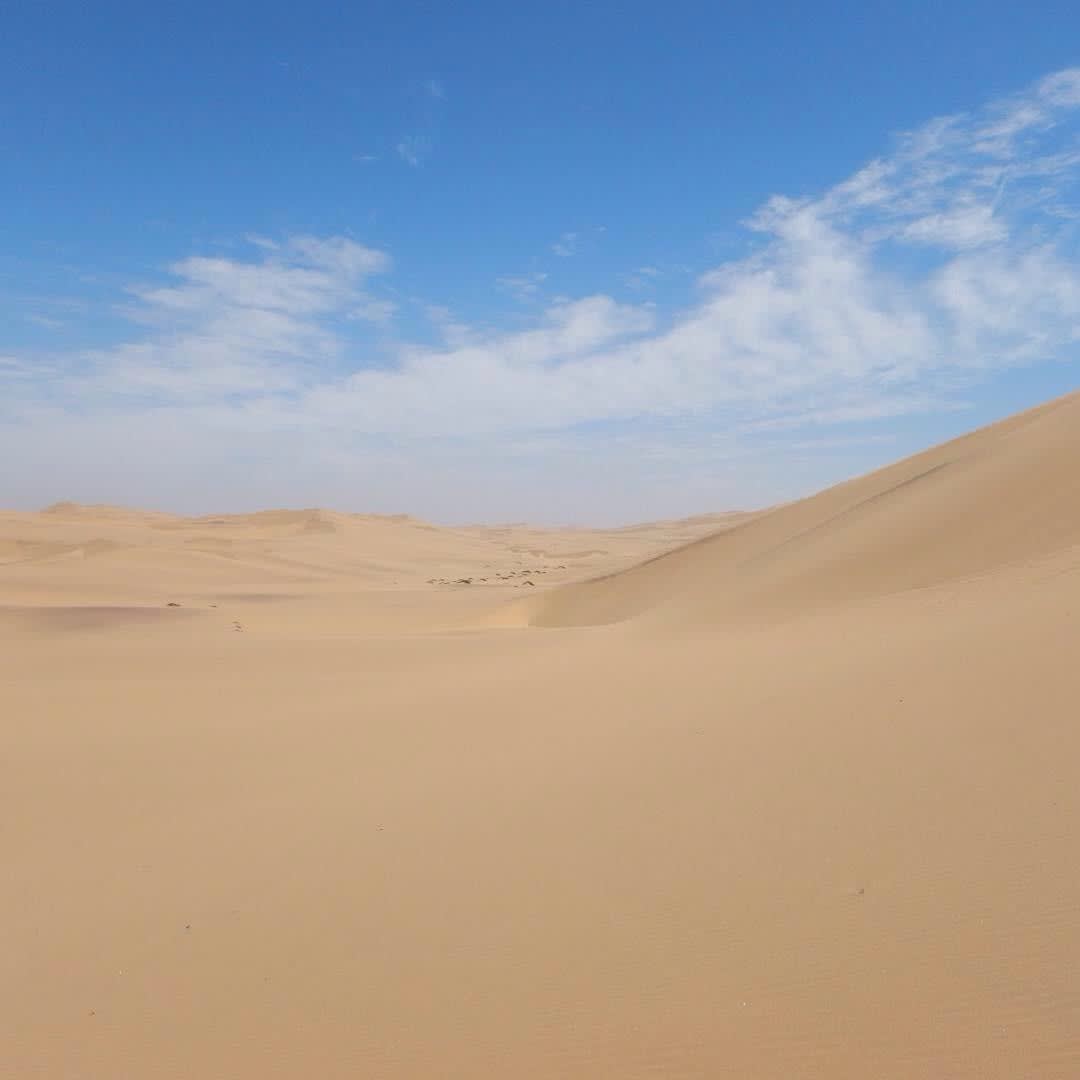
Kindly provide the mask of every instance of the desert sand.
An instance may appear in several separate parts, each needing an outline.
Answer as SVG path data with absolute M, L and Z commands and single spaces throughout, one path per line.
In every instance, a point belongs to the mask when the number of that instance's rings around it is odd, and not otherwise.
M 800 502 L 767 511 L 603 531 L 436 527 L 413 520 L 303 510 L 198 518 L 63 504 L 38 513 L 0 513 L 0 753 L 4 888 L 0 892 L 0 1075 L 23 1078 L 548 1078 L 729 1077 L 741 1080 L 1007 1080 L 1080 1077 L 1080 395 L 1072 395 Z

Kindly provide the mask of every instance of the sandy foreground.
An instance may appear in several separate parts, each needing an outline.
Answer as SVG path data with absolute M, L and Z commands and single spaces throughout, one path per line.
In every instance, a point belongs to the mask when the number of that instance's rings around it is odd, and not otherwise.
M 729 1077 L 741 1080 L 1012 1080 L 1080 1077 L 1080 398 L 1074 395 L 812 498 L 758 515 L 703 518 L 608 532 L 433 527 L 415 521 L 307 511 L 194 519 L 68 504 L 37 513 L 0 513 L 0 1075 L 24 1078 L 218 1078 Z

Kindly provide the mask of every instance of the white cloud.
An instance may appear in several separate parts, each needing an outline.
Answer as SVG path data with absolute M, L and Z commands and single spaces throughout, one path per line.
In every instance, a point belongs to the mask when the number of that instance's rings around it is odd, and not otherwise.
M 1075 109 L 1080 108 L 1080 71 L 1067 71 L 973 114 L 941 118 L 898 138 L 892 150 L 814 198 L 772 197 L 747 222 L 760 240 L 747 255 L 707 270 L 682 310 L 662 312 L 647 304 L 622 304 L 603 293 L 545 302 L 543 272 L 502 277 L 495 289 L 536 306 L 531 324 L 497 331 L 470 325 L 436 303 L 425 308 L 441 344 L 355 344 L 350 325 L 395 320 L 395 306 L 371 289 L 372 278 L 389 271 L 388 256 L 344 238 L 253 239 L 258 253 L 248 260 L 191 256 L 171 265 L 168 282 L 132 287 L 128 314 L 142 334 L 114 347 L 50 357 L 41 369 L 14 355 L 0 365 L 0 453 L 31 449 L 28 471 L 57 477 L 56 497 L 81 493 L 63 489 L 58 447 L 79 447 L 79 469 L 109 466 L 136 479 L 136 465 L 109 457 L 124 432 L 141 447 L 137 470 L 176 470 L 178 461 L 256 459 L 273 470 L 265 490 L 246 486 L 243 495 L 263 501 L 385 503 L 430 514 L 450 513 L 448 487 L 469 477 L 468 515 L 511 513 L 521 483 L 532 485 L 526 504 L 551 517 L 576 504 L 582 513 L 615 512 L 617 482 L 634 483 L 639 514 L 676 511 L 673 499 L 716 493 L 697 508 L 785 497 L 826 475 L 769 458 L 770 446 L 834 447 L 874 442 L 851 427 L 960 406 L 964 389 L 1006 367 L 1073 358 L 1080 333 L 1080 261 L 1069 211 L 1080 175 Z M 622 280 L 639 288 L 656 278 L 657 268 L 641 265 Z M 222 497 L 238 483 L 227 466 L 212 478 Z M 556 247 L 577 251 L 578 234 L 566 234 Z
M 389 258 L 383 253 L 367 248 L 346 238 L 321 238 L 301 236 L 290 239 L 283 253 L 276 244 L 260 262 L 242 262 L 223 258 L 189 257 L 169 267 L 178 284 L 161 287 L 135 287 L 131 291 L 142 303 L 139 313 L 149 321 L 157 321 L 163 314 L 171 318 L 186 312 L 203 319 L 210 313 L 226 313 L 239 309 L 247 311 L 274 312 L 289 316 L 309 316 L 334 310 L 356 293 L 358 284 L 364 277 L 388 270 Z
M 124 309 L 129 318 L 147 329 L 147 337 L 108 349 L 88 350 L 68 358 L 66 373 L 39 386 L 39 395 L 50 400 L 97 400 L 100 405 L 124 396 L 140 401 L 215 402 L 223 395 L 258 395 L 294 391 L 311 382 L 321 366 L 328 371 L 343 353 L 338 320 L 386 321 L 393 313 L 393 305 L 366 292 L 367 279 L 390 269 L 388 256 L 346 238 L 298 236 L 283 244 L 257 243 L 261 256 L 251 261 L 201 257 L 186 258 L 170 266 L 172 284 L 131 288 L 135 302 Z
M 1004 222 L 994 214 L 993 206 L 984 204 L 968 205 L 960 204 L 941 212 L 928 214 L 912 222 L 899 233 L 906 240 L 938 247 L 963 249 L 979 247 L 1006 239 L 1007 228 Z
M 1040 81 L 1037 88 L 1038 97 L 1052 106 L 1062 107 L 1066 108 L 1080 106 L 1080 68 L 1072 68 L 1053 73 Z
M 456 317 L 452 310 L 444 305 L 429 305 L 424 306 L 425 313 L 428 319 L 437 330 L 444 344 L 453 347 L 460 347 L 477 340 L 478 335 L 475 330 Z

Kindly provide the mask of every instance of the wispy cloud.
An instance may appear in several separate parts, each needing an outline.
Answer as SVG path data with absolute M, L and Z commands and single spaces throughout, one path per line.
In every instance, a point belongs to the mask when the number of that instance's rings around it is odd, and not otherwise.
M 629 273 L 623 274 L 621 279 L 627 287 L 637 291 L 641 291 L 647 288 L 662 276 L 662 272 L 655 266 L 646 265 L 638 267 Z
M 126 399 L 134 407 L 151 403 L 220 403 L 226 394 L 253 400 L 263 395 L 297 390 L 327 376 L 344 351 L 339 327 L 348 320 L 386 321 L 393 307 L 367 292 L 366 280 L 389 269 L 388 256 L 347 239 L 297 236 L 282 244 L 254 239 L 261 257 L 248 261 L 211 257 L 189 257 L 171 265 L 169 284 L 132 286 L 124 310 L 130 320 L 144 328 L 144 337 L 107 349 L 87 350 L 67 357 L 66 372 L 35 387 L 38 402 L 75 406 L 83 396 L 103 407 L 115 407 Z
M 357 470 L 379 491 L 411 493 L 428 513 L 453 467 L 474 469 L 485 495 L 505 506 L 521 476 L 543 476 L 551 512 L 577 497 L 584 509 L 619 476 L 654 494 L 660 508 L 678 464 L 714 484 L 762 485 L 759 500 L 792 493 L 793 474 L 754 456 L 766 435 L 805 447 L 865 442 L 859 425 L 961 405 L 965 389 L 1011 366 L 1074 359 L 1080 335 L 1080 255 L 1072 216 L 1080 179 L 1079 70 L 1060 72 L 977 113 L 940 118 L 899 137 L 888 153 L 814 198 L 769 198 L 746 224 L 758 237 L 747 254 L 711 267 L 681 310 L 663 313 L 647 303 L 623 304 L 602 293 L 545 303 L 542 272 L 499 278 L 497 290 L 536 307 L 531 326 L 502 331 L 470 326 L 436 305 L 427 311 L 442 340 L 437 347 L 406 342 L 376 353 L 355 345 L 345 330 L 353 320 L 388 321 L 394 309 L 371 283 L 390 269 L 388 256 L 345 239 L 301 237 L 264 243 L 250 259 L 191 257 L 172 264 L 167 282 L 132 287 L 128 315 L 141 331 L 115 347 L 49 357 L 48 377 L 26 379 L 27 363 L 17 357 L 0 371 L 23 373 L 0 398 L 0 453 L 39 447 L 39 465 L 62 444 L 106 455 L 119 431 L 141 440 L 142 463 L 176 461 L 178 436 L 164 437 L 148 418 L 156 415 L 220 453 L 247 438 L 296 485 L 320 476 L 319 463 Z M 655 278 L 655 267 L 642 266 L 628 278 L 643 286 Z M 401 157 L 415 165 L 423 154 L 409 143 Z
M 443 84 L 438 78 L 430 78 L 412 86 L 413 108 L 412 132 L 401 135 L 396 141 L 394 149 L 399 158 L 411 167 L 418 167 L 429 157 L 434 147 L 435 138 L 447 93 Z M 375 160 L 366 156 L 363 160 Z
M 589 227 L 576 231 L 565 231 L 560 236 L 550 247 L 551 252 L 560 258 L 570 258 L 592 248 L 600 237 L 607 231 L 606 226 L 599 225 Z
M 578 253 L 580 239 L 578 233 L 574 232 L 564 232 L 556 242 L 551 247 L 552 252 L 556 255 L 562 257 L 572 257 Z
M 35 313 L 28 313 L 24 315 L 25 320 L 44 329 L 54 330 L 62 328 L 64 324 L 63 320 Z
M 536 300 L 540 295 L 542 286 L 549 276 L 546 272 L 531 272 L 526 274 L 503 276 L 496 280 L 496 285 L 499 290 L 512 296 L 520 302 L 530 302 Z
M 477 340 L 477 332 L 471 327 L 456 317 L 453 311 L 445 305 L 429 305 L 424 308 L 428 321 L 436 328 L 445 345 L 455 348 L 462 347 Z
M 432 141 L 430 137 L 425 135 L 407 135 L 400 138 L 397 143 L 395 149 L 400 158 L 412 167 L 418 167 L 430 153 L 432 148 Z

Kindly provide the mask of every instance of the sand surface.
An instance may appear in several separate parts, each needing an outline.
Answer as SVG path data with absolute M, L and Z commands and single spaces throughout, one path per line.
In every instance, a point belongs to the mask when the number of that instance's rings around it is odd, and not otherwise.
M 719 516 L 607 532 L 435 527 L 413 520 L 299 510 L 197 519 L 66 504 L 38 513 L 0 513 L 0 1075 L 23 1078 L 546 1078 L 729 1077 L 741 1080 L 1008 1080 L 1080 1077 L 1080 397 L 1072 396 L 804 501 L 755 516 Z

